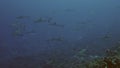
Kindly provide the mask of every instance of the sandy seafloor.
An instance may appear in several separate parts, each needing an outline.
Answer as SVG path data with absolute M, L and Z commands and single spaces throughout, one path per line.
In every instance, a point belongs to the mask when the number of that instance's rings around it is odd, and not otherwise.
M 3 64 L 3 62 L 6 67 L 9 61 L 16 57 L 22 56 L 33 57 L 42 61 L 41 62 L 45 61 L 50 58 L 50 57 L 60 59 L 58 60 L 67 59 L 73 57 L 76 53 L 83 50 L 87 51 L 87 56 L 95 55 L 100 56 L 103 51 L 108 48 L 113 47 L 116 43 L 120 43 L 120 1 L 118 0 L 0 0 L 0 62 L 2 66 L 0 68 L 2 68 Z

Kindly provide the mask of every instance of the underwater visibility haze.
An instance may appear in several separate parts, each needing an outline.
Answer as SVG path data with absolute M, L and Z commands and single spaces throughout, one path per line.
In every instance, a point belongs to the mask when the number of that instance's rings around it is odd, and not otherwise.
M 120 68 L 120 66 L 117 66 L 117 62 L 111 66 L 111 64 L 107 63 L 106 56 L 108 60 L 110 55 L 111 56 L 116 55 L 116 51 L 113 49 L 120 51 L 119 47 L 120 43 L 120 1 L 118 0 L 0 0 L 0 68 Z M 101 67 L 93 62 L 91 64 L 93 63 L 98 67 L 87 65 L 86 61 L 90 61 L 95 59 L 98 58 L 104 57 L 105 56 L 104 60 L 102 59 L 106 64 L 102 64 Z M 107 53 L 107 57 L 105 54 L 106 53 Z

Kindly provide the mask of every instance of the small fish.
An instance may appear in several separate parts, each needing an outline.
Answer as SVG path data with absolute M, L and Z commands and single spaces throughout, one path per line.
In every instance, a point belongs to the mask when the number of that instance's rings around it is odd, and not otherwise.
M 40 18 L 34 21 L 34 23 L 39 23 L 46 22 L 48 21 L 44 19 L 40 17 Z
M 13 24 L 12 22 L 11 27 L 13 30 L 12 29 L 13 33 L 12 31 L 13 36 L 23 36 L 26 30 L 26 25 L 24 23 L 16 22 L 14 23 Z
M 52 20 L 51 16 L 50 19 L 49 17 L 47 21 L 49 24 Z
M 19 36 L 24 36 L 24 32 L 23 34 L 22 31 L 17 30 L 12 33 L 13 35 L 13 36 L 17 37 L 17 36 L 21 37 Z
M 101 57 L 97 55 L 95 55 L 93 57 L 93 55 L 88 56 L 92 59 L 96 59 Z
M 107 33 L 104 37 L 103 35 L 103 39 L 107 40 L 111 38 L 112 36 L 108 34 Z
M 20 16 L 16 17 L 16 19 L 20 19 L 29 18 L 29 16 Z
M 55 22 L 52 23 L 48 25 L 60 27 L 64 27 L 64 25 L 58 24 Z
M 82 49 L 79 51 L 79 55 L 80 53 L 81 55 L 85 53 L 87 50 L 88 49 Z

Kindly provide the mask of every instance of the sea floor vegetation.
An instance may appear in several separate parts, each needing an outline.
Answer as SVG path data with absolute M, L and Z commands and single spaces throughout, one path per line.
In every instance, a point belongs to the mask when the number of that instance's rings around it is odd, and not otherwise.
M 92 59 L 87 60 L 86 58 L 84 61 L 85 54 L 84 56 L 82 52 L 85 52 L 85 48 L 84 51 L 82 50 L 76 55 L 74 55 L 79 57 L 75 58 L 77 57 L 73 57 L 68 60 L 60 61 L 59 59 L 59 61 L 55 58 L 57 57 L 52 57 L 52 58 L 45 61 L 38 60 L 38 59 L 34 57 L 24 56 L 25 57 L 21 56 L 23 57 L 20 56 L 15 58 L 10 61 L 9 62 L 6 66 L 6 68 L 120 68 L 120 45 L 118 45 L 114 47 L 109 49 L 106 49 L 103 54 L 104 54 L 104 55 L 100 57 L 99 56 L 95 56 L 93 57 L 92 55 Z M 82 57 L 80 57 L 81 54 Z M 80 55 L 78 55 L 79 53 Z

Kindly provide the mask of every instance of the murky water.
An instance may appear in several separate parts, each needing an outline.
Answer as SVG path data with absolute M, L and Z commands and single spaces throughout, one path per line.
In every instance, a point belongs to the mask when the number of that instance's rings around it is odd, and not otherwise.
M 0 3 L 0 61 L 2 62 L 6 60 L 10 60 L 16 57 L 23 56 L 31 57 L 36 58 L 40 60 L 46 60 L 52 58 L 50 57 L 55 58 L 59 60 L 67 60 L 75 55 L 85 49 L 86 53 L 88 57 L 92 55 L 101 55 L 105 49 L 112 47 L 118 42 L 120 41 L 120 33 L 119 29 L 120 23 L 120 1 L 118 0 L 18 0 L 8 0 L 10 1 L 5 0 L 1 0 Z

